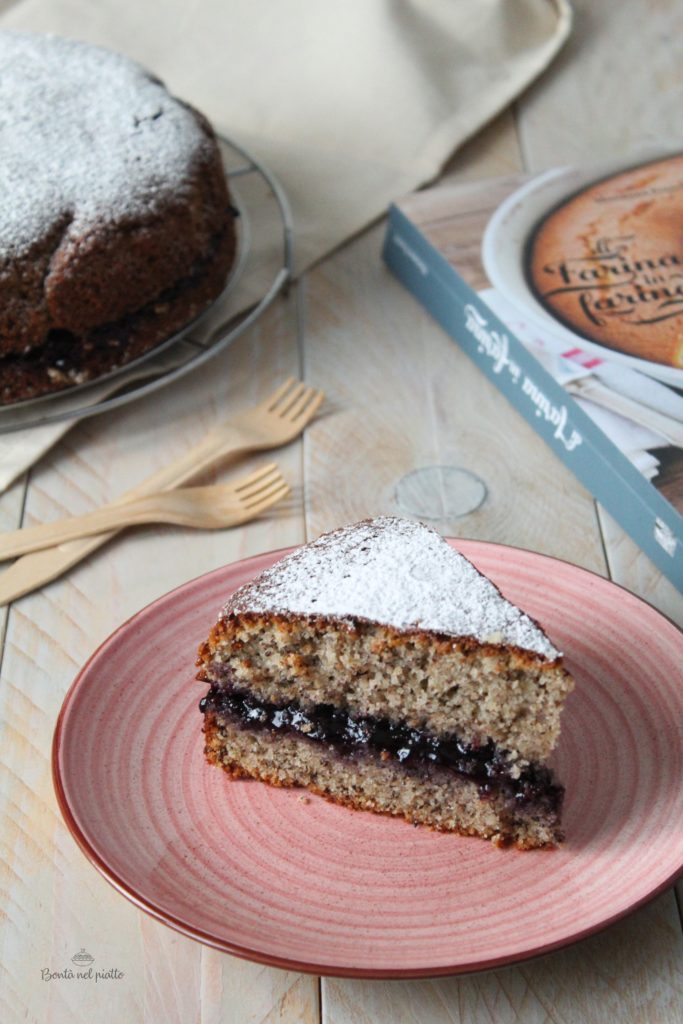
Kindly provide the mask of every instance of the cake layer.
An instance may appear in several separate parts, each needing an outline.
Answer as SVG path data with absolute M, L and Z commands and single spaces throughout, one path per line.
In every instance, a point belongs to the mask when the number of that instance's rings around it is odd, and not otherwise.
M 403 632 L 425 631 L 432 635 L 455 638 L 484 645 L 517 649 L 530 659 L 549 664 L 560 661 L 561 655 L 537 622 L 504 597 L 494 583 L 478 571 L 474 565 L 432 529 L 419 522 L 382 515 L 334 530 L 299 548 L 235 592 L 223 610 L 223 617 L 251 613 L 270 615 L 300 615 L 318 617 L 352 627 L 362 621 L 388 626 Z
M 552 846 L 562 839 L 557 815 L 534 805 L 521 807 L 501 793 L 492 792 L 483 796 L 477 783 L 449 769 L 434 767 L 428 773 L 415 770 L 394 759 L 384 760 L 365 751 L 345 757 L 324 744 L 294 733 L 275 734 L 267 729 L 245 728 L 241 720 L 208 710 L 205 716 L 205 750 L 208 761 L 221 767 L 233 777 L 250 777 L 273 785 L 304 787 L 335 802 L 360 809 L 402 817 L 413 824 L 490 839 L 499 844 L 512 843 L 521 848 Z
M 554 781 L 548 768 L 541 765 L 528 765 L 522 769 L 507 753 L 490 741 L 474 745 L 466 743 L 454 734 L 440 738 L 410 727 L 404 722 L 395 724 L 384 718 L 369 716 L 355 717 L 329 704 L 318 705 L 306 711 L 295 701 L 278 705 L 257 700 L 250 692 L 212 688 L 199 705 L 203 713 L 213 712 L 222 719 L 229 719 L 247 729 L 268 730 L 277 734 L 299 734 L 309 741 L 324 744 L 340 756 L 351 757 L 364 752 L 384 760 L 396 760 L 407 768 L 428 774 L 435 768 L 451 771 L 477 782 L 480 796 L 487 797 L 496 792 L 518 807 L 534 807 L 558 815 L 564 791 Z
M 220 620 L 200 651 L 201 678 L 218 686 L 248 687 L 256 698 L 276 704 L 295 699 L 307 710 L 319 704 L 331 704 L 353 714 L 384 717 L 438 735 L 456 733 L 469 742 L 489 738 L 524 761 L 544 761 L 559 735 L 561 708 L 573 682 L 561 665 L 549 664 L 528 653 L 491 644 L 479 644 L 467 638 L 435 637 L 424 631 L 405 631 L 361 621 L 350 627 L 321 617 L 253 614 L 234 613 Z

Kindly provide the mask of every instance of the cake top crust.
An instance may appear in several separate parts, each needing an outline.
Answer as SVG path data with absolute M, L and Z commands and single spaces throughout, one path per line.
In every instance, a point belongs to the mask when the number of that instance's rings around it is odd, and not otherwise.
M 356 620 L 371 621 L 404 631 L 423 630 L 459 638 L 472 638 L 478 642 L 516 647 L 552 662 L 562 656 L 538 625 L 527 615 L 502 596 L 498 588 L 433 530 L 415 521 L 389 517 L 380 517 L 335 530 L 296 550 L 251 582 L 237 590 L 222 612 L 223 617 L 234 613 L 295 614 L 329 617 L 351 624 Z
M 95 224 L 153 214 L 161 200 L 181 191 L 200 149 L 213 145 L 208 130 L 189 107 L 170 96 L 164 86 L 137 63 L 114 52 L 56 36 L 8 31 L 0 33 L 0 271 L 4 261 L 22 255 L 53 230 L 77 240 Z

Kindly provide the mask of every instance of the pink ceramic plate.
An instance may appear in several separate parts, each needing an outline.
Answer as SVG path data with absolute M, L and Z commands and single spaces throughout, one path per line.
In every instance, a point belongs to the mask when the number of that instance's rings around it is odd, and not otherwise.
M 416 829 L 399 820 L 348 810 L 295 790 L 280 790 L 250 781 L 233 781 L 204 763 L 198 702 L 205 688 L 194 680 L 194 653 L 229 594 L 284 553 L 270 553 L 228 566 L 183 586 L 140 612 L 101 646 L 78 676 L 64 703 L 55 734 L 53 761 L 58 800 L 70 829 L 86 855 L 114 886 L 144 910 L 188 935 L 233 954 L 279 966 L 325 974 L 398 977 L 459 973 L 505 964 L 555 949 L 605 926 L 668 886 L 683 866 L 683 633 L 649 606 L 598 576 L 548 557 L 487 543 L 458 541 L 457 546 L 498 583 L 506 595 L 536 616 L 562 648 L 578 684 L 567 705 L 555 765 L 566 785 L 566 845 L 555 851 L 499 850 L 484 841 Z

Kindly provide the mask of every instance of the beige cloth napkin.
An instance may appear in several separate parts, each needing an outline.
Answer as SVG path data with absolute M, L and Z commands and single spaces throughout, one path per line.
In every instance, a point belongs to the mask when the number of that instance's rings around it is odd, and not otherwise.
M 0 17 L 0 27 L 51 31 L 122 50 L 155 71 L 174 93 L 193 102 L 209 116 L 218 130 L 247 147 L 278 176 L 291 201 L 295 228 L 295 266 L 299 272 L 382 214 L 391 200 L 434 178 L 455 149 L 516 97 L 549 63 L 571 30 L 569 0 L 319 0 L 71 0 L 16 0 Z

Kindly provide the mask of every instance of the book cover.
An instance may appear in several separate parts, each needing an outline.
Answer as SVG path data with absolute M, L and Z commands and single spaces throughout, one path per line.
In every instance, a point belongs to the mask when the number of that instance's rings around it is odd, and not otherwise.
M 683 193 L 683 162 L 678 161 L 675 174 L 653 175 L 653 161 L 629 170 L 630 178 L 580 169 L 559 169 L 533 179 L 519 175 L 455 186 L 437 186 L 409 196 L 391 207 L 383 254 L 388 267 L 457 342 L 667 577 L 683 592 L 683 283 L 683 257 L 665 228 L 651 244 L 640 239 L 637 221 L 625 219 L 621 194 L 629 190 L 630 209 L 651 211 L 655 223 L 670 223 L 673 201 Z M 604 223 L 594 216 L 596 202 L 608 211 Z M 606 184 L 596 196 L 589 194 L 594 181 Z M 546 223 L 545 251 L 536 243 Z M 587 210 L 573 200 L 588 194 Z M 568 204 L 573 217 L 559 216 Z

